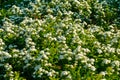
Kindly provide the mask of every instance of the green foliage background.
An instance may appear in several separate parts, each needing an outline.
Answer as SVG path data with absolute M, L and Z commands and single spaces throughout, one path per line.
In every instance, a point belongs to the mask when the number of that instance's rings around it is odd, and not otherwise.
M 100 80 L 104 79 L 109 80 L 119 80 L 120 68 L 120 58 L 119 60 L 120 54 L 120 0 L 14 0 L 0 0 L 0 58 L 0 80 L 58 80 Z

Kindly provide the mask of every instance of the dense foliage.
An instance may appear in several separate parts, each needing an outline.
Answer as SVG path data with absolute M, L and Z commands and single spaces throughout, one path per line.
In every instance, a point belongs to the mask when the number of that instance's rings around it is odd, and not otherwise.
M 120 21 L 120 0 L 4 0 L 0 0 L 3 3 L 0 3 L 0 61 L 0 80 L 116 80 L 120 79 Z

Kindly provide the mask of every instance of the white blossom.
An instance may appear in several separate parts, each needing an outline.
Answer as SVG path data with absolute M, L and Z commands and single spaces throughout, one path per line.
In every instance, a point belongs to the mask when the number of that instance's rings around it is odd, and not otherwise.
M 65 76 L 69 74 L 69 71 L 62 71 L 61 74 L 61 76 Z
M 112 60 L 104 59 L 102 63 L 105 64 L 109 64 L 111 61 Z

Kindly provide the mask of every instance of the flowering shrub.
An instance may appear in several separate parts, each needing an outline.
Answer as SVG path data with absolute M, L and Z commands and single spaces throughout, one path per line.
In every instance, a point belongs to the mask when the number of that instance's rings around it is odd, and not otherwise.
M 60 80 L 103 80 L 119 79 L 120 71 L 120 21 L 120 0 L 32 0 L 34 1 L 28 0 L 17 0 L 13 3 L 9 3 L 4 2 L 4 6 L 3 4 L 0 11 L 0 23 L 1 21 L 0 28 L 0 80 Z

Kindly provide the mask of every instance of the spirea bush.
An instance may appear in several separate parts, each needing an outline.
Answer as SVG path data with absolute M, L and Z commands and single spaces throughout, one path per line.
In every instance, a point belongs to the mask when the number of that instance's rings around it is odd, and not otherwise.
M 1 4 L 0 15 L 0 80 L 119 80 L 120 78 L 120 20 L 120 0 L 17 0 L 15 1 L 9 0 L 5 1 Z

